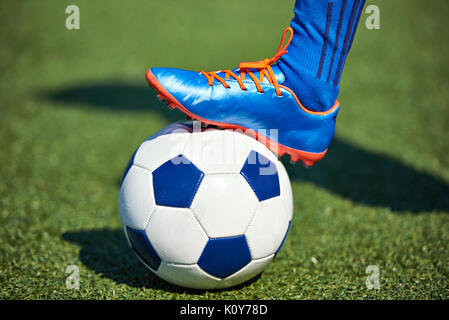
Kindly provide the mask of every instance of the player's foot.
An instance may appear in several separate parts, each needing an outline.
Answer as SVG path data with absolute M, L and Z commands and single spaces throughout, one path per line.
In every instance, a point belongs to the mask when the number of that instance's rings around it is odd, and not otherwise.
M 329 110 L 322 112 L 313 111 L 308 109 L 301 104 L 300 100 L 291 89 L 284 85 L 285 77 L 275 62 L 285 54 L 293 36 L 293 30 L 289 27 L 285 31 L 278 51 L 273 58 L 254 62 L 240 63 L 238 69 L 207 72 L 198 72 L 167 68 L 150 68 L 145 75 L 149 83 L 158 93 L 158 97 L 168 103 L 169 107 L 179 109 L 189 117 L 198 120 L 207 125 L 213 125 L 223 128 L 240 129 L 258 139 L 262 142 L 280 157 L 287 153 L 293 163 L 300 160 L 307 166 L 311 166 L 317 161 L 323 158 L 334 135 L 336 117 L 339 109 L 338 100 Z M 288 41 L 284 44 L 287 32 L 291 32 Z

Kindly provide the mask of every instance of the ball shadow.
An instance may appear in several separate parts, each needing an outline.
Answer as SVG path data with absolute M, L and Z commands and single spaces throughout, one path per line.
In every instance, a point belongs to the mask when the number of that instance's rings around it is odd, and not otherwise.
M 137 288 L 148 288 L 162 290 L 173 293 L 183 294 L 201 294 L 206 292 L 216 292 L 240 289 L 250 285 L 259 279 L 259 275 L 238 286 L 227 289 L 204 290 L 183 288 L 169 283 L 161 279 L 144 266 L 138 259 L 128 244 L 124 235 L 122 229 L 106 229 L 98 229 L 82 231 L 67 232 L 62 235 L 62 239 L 75 244 L 81 246 L 79 257 L 82 263 L 97 274 L 110 279 L 120 284 L 125 284 Z

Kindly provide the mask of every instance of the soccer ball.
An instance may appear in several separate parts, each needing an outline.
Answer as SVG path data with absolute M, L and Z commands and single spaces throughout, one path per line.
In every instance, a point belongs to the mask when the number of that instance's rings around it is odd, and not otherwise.
M 179 122 L 168 126 L 143 142 L 133 155 L 124 174 L 119 191 L 119 208 L 126 238 L 140 260 L 162 279 L 179 286 L 198 289 L 226 288 L 240 284 L 260 274 L 281 248 L 289 229 L 293 212 L 292 190 L 285 168 L 265 145 L 241 132 L 203 128 L 196 122 Z

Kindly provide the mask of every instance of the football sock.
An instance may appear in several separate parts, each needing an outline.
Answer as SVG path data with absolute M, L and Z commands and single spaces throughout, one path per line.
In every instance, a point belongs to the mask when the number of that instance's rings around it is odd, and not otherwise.
M 292 41 L 288 47 L 288 51 L 278 62 L 279 67 L 286 77 L 285 85 L 292 89 L 306 108 L 315 111 L 326 111 L 334 105 L 338 95 L 340 78 L 347 55 L 350 50 L 364 5 L 366 0 L 296 0 L 294 11 L 294 17 L 291 23 L 294 34 Z

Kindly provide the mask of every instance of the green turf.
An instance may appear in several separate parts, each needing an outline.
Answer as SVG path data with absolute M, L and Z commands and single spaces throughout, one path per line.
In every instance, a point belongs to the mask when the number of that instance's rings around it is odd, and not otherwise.
M 144 74 L 149 66 L 167 66 L 198 70 L 213 70 L 236 66 L 238 62 L 271 57 L 277 48 L 283 30 L 291 20 L 293 1 L 228 0 L 162 1 L 106 1 L 13 0 L 0 3 L 0 298 L 35 299 L 322 299 L 447 299 L 449 295 L 449 89 L 448 29 L 449 3 L 443 0 L 375 1 L 381 9 L 381 30 L 366 30 L 364 14 L 342 78 L 340 99 L 342 104 L 335 139 L 326 158 L 309 171 L 286 163 L 293 184 L 295 207 L 292 228 L 280 254 L 259 279 L 242 287 L 223 291 L 190 291 L 167 284 L 146 271 L 128 247 L 122 234 L 117 204 L 117 194 L 121 175 L 132 152 L 145 138 L 166 125 L 183 117 L 180 113 L 167 111 L 146 85 Z M 65 7 L 77 3 L 81 11 L 81 30 L 65 30 Z M 80 269 L 80 290 L 68 290 L 65 286 L 65 267 L 76 264 Z M 380 290 L 368 290 L 365 285 L 366 267 L 376 264 L 380 270 Z

